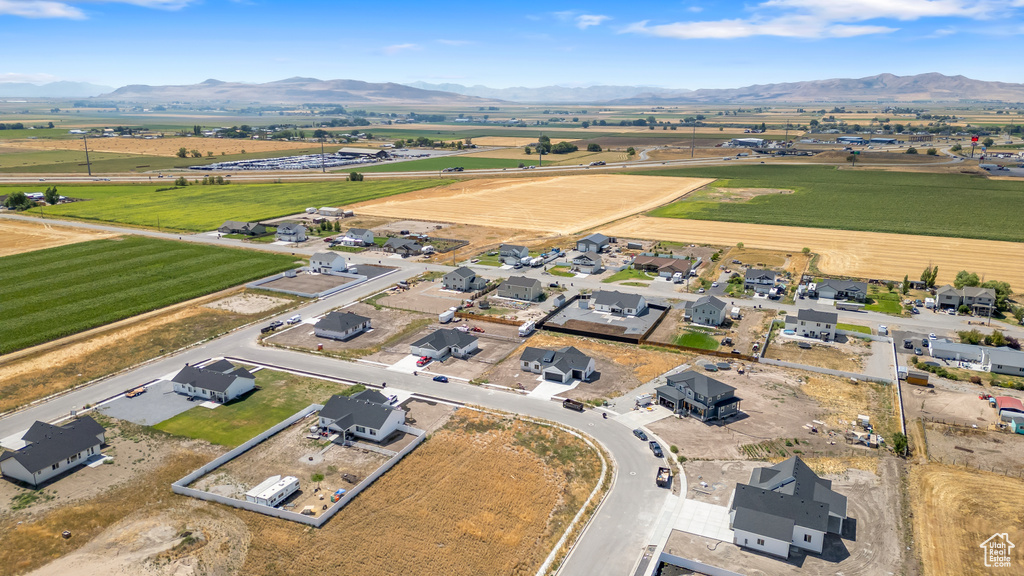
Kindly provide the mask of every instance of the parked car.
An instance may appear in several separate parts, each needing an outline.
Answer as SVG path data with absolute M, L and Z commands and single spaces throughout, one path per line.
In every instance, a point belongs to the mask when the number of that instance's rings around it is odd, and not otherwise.
M 914 350 L 914 353 L 917 355 L 922 355 L 923 353 L 922 348 L 918 347 L 917 346 Z
M 920 310 L 917 308 L 912 308 L 911 311 L 912 314 L 920 314 Z
M 700 288 L 698 291 L 699 294 L 701 294 L 705 293 L 705 289 L 704 288 Z
M 428 364 L 432 361 L 432 358 L 428 356 L 423 356 L 418 359 L 416 363 L 417 367 L 422 367 Z
M 283 321 L 278 321 L 274 320 L 268 325 L 274 329 L 278 328 L 284 325 Z
M 930 340 L 934 340 L 938 338 L 937 337 L 935 333 L 930 333 L 928 337 Z
M 484 329 L 481 328 L 476 326 L 474 326 L 469 329 L 473 332 L 479 333 L 483 333 L 485 332 Z
M 633 430 L 633 434 L 642 441 L 646 441 L 648 440 L 647 436 L 644 431 L 638 428 Z
M 649 444 L 650 449 L 656 457 L 661 458 L 663 457 L 663 453 L 661 448 L 659 444 L 655 441 L 650 441 Z
M 718 287 L 719 285 L 720 284 L 716 281 L 717 282 L 712 282 L 711 287 L 714 288 Z
M 440 376 L 435 376 L 433 379 L 434 382 L 448 383 L 449 381 L 448 377 L 438 375 Z

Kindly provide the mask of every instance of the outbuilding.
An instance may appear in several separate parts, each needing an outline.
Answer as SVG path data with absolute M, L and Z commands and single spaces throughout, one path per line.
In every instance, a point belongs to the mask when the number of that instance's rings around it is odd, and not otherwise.
M 245 495 L 246 501 L 257 504 L 266 506 L 275 507 L 281 503 L 299 489 L 299 481 L 296 477 L 275 475 L 267 479 L 249 491 Z

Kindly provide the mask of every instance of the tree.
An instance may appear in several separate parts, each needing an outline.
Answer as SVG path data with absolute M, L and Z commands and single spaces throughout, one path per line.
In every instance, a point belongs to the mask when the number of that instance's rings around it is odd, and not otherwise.
M 805 256 L 806 255 L 810 254 L 811 250 L 809 247 L 806 247 L 802 248 L 802 252 Z
M 595 143 L 590 143 L 587 147 L 587 151 L 590 152 L 601 152 L 602 150 L 601 146 L 599 144 Z
M 213 151 L 207 151 L 207 157 L 211 157 L 211 159 L 214 155 Z
M 736 245 L 737 248 L 739 249 L 743 249 L 744 247 L 744 243 L 742 242 L 738 242 Z
M 319 485 L 325 478 L 324 474 L 320 473 L 313 473 L 311 476 L 311 481 L 316 484 L 319 489 Z
M 583 121 L 581 125 L 581 127 L 585 129 L 589 127 L 590 126 L 590 122 L 588 121 Z
M 1010 285 L 1006 282 L 995 280 L 991 280 L 981 284 L 981 288 L 992 288 L 996 293 L 996 306 L 998 310 L 1004 311 L 1009 309 L 1009 297 L 1012 292 Z
M 1006 346 L 1007 342 L 1005 336 L 1001 331 L 997 330 L 993 330 L 992 334 L 985 336 L 984 341 L 985 345 L 995 347 L 999 347 Z
M 982 145 L 986 147 L 990 147 L 994 144 L 994 140 L 990 137 L 986 137 L 981 143 Z
M 356 172 L 351 172 L 349 175 L 349 181 L 363 181 L 364 177 L 364 175 L 360 173 Z
M 60 196 L 58 192 L 56 186 L 53 187 L 48 187 L 44 193 L 44 198 L 47 203 L 51 205 L 58 204 Z
M 930 266 L 925 268 L 921 275 L 920 280 L 924 283 L 926 287 L 934 287 L 938 272 L 938 266 Z
M 533 151 L 531 147 L 530 146 L 526 146 L 525 148 L 524 146 L 524 153 L 527 155 L 531 155 Z
M 917 149 L 913 147 L 909 147 L 905 152 L 905 154 L 918 154 L 918 153 Z
M 189 182 L 183 175 L 175 180 L 175 186 L 178 187 L 185 187 L 189 185 Z
M 631 146 L 627 148 L 626 152 L 628 156 L 632 156 L 636 154 L 635 148 Z
M 949 149 L 954 152 L 958 152 L 962 150 L 962 146 L 959 144 L 955 144 Z
M 194 158 L 202 158 L 202 153 L 198 150 L 194 149 L 190 151 L 191 156 Z
M 578 151 L 578 146 L 569 142 L 561 142 L 550 148 L 550 152 L 556 154 L 564 154 Z
M 24 192 L 14 192 L 7 197 L 4 201 L 4 207 L 13 210 L 21 211 L 32 207 L 33 203 Z
M 1018 322 L 1020 324 L 1024 324 L 1024 306 L 1014 306 L 1012 313 L 1014 317 Z
M 905 275 L 901 285 L 901 292 L 905 295 L 909 293 L 910 287 L 910 283 L 908 275 Z
M 657 120 L 656 120 L 655 116 L 651 115 L 646 118 L 646 123 L 650 125 L 656 124 Z
M 956 276 L 954 283 L 954 287 L 959 290 L 965 286 L 977 287 L 980 283 L 980 279 L 976 273 L 969 273 L 965 270 L 961 270 Z
M 180 158 L 186 158 L 188 154 L 188 150 L 184 147 L 182 147 L 177 151 L 176 156 Z
M 958 309 L 958 314 L 963 315 L 969 315 L 970 313 L 970 307 L 966 305 L 960 305 Z
M 890 444 L 896 454 L 901 455 L 906 453 L 908 446 L 907 437 L 901 432 L 897 432 L 893 434 Z
M 937 149 L 933 147 L 934 148 L 929 148 L 926 150 L 926 154 L 932 156 L 936 156 L 937 154 Z
M 341 231 L 340 226 L 340 222 L 339 220 L 335 220 L 333 224 L 333 231 L 335 232 L 339 232 Z

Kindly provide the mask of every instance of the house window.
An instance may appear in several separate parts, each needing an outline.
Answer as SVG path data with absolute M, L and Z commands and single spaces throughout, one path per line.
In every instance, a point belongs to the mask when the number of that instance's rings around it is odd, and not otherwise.
M 366 431 L 365 427 L 361 426 L 356 426 L 356 432 L 363 433 L 367 432 Z
M 56 463 L 51 466 L 51 470 L 57 470 L 59 467 L 59 463 Z
M 375 430 L 371 429 L 369 431 L 369 435 L 373 436 L 377 435 L 375 433 Z
M 810 543 L 811 541 L 812 543 L 812 536 L 809 534 L 805 534 L 803 538 L 804 538 L 804 542 Z
M 760 538 L 759 537 L 756 541 L 758 546 L 764 546 L 765 544 L 765 540 Z

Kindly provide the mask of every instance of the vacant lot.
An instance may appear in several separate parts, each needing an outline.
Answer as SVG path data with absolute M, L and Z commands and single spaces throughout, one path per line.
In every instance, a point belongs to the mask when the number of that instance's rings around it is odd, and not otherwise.
M 1009 540 L 1018 546 L 1024 538 L 1024 515 L 1019 504 L 1024 496 L 1024 481 L 977 470 L 931 463 L 911 467 L 909 492 L 913 514 L 914 541 L 923 565 L 923 573 L 927 576 L 952 574 L 975 575 L 995 573 L 999 568 L 985 568 L 981 544 L 993 534 L 1006 532 Z M 1004 569 L 1011 572 L 1019 569 L 1020 553 L 1011 551 L 1012 567 Z
M 86 241 L 113 237 L 118 234 L 90 230 L 73 228 L 52 224 L 48 221 L 22 221 L 6 219 L 0 219 L 0 257 Z
M 347 206 L 354 203 L 438 185 L 437 181 L 408 181 L 296 183 L 282 184 L 235 184 L 220 186 L 195 185 L 174 189 L 172 181 L 161 182 L 162 186 L 147 185 L 61 186 L 59 192 L 65 196 L 89 200 L 44 208 L 46 215 L 188 231 L 213 231 L 226 220 L 255 221 L 295 214 L 310 206 Z M 0 189 L 0 195 L 25 190 L 24 186 L 5 186 Z M 36 213 L 41 209 L 35 208 L 29 212 Z
M 653 211 L 653 216 L 722 221 L 938 236 L 949 236 L 1019 242 L 1021 238 L 1016 228 L 1016 220 L 1008 206 L 1019 205 L 1022 199 L 1019 183 L 996 181 L 964 174 L 937 174 L 881 171 L 839 170 L 830 167 L 764 166 L 763 165 L 673 170 L 658 173 L 690 177 L 715 177 L 715 188 L 793 189 L 793 194 L 769 194 L 738 202 L 697 195 Z
M 789 362 L 855 373 L 859 373 L 863 369 L 866 354 L 870 354 L 870 347 L 860 339 L 839 337 L 847 341 L 842 343 L 834 342 L 829 343 L 813 342 L 810 349 L 800 348 L 795 340 L 779 336 L 773 341 L 765 353 L 766 357 Z
M 0 285 L 0 298 L 13 312 L 0 318 L 0 354 L 13 351 L 236 285 L 295 266 L 291 256 L 130 236 L 122 239 L 92 241 L 0 258 L 0 276 L 8 281 Z
M 404 217 L 455 222 L 512 229 L 524 229 L 553 233 L 567 234 L 589 229 L 619 218 L 655 207 L 682 196 L 707 183 L 705 179 L 688 179 L 677 181 L 671 178 L 612 175 L 587 175 L 507 180 L 485 179 L 462 182 L 390 200 L 368 202 L 355 207 L 361 213 L 400 218 Z M 516 210 L 509 203 L 511 198 L 515 198 Z
M 816 266 L 825 274 L 866 278 L 902 279 L 905 274 L 916 278 L 928 265 L 939 265 L 938 284 L 951 283 L 959 270 L 971 270 L 988 277 L 1008 282 L 1013 286 L 1024 286 L 1024 245 L 1011 242 L 846 231 L 739 223 L 663 218 L 635 217 L 602 229 L 605 234 L 621 237 L 636 237 L 731 246 L 743 241 L 746 246 L 798 253 L 806 246 L 820 256 Z
M 393 339 L 399 339 L 411 331 L 418 331 L 431 322 L 436 322 L 436 316 L 383 307 L 378 310 L 368 304 L 357 303 L 346 307 L 339 312 L 350 312 L 370 318 L 372 330 L 343 341 L 317 337 L 312 324 L 302 324 L 284 331 L 278 332 L 263 340 L 271 344 L 313 350 L 322 345 L 325 353 L 347 359 L 353 359 L 374 353 Z

